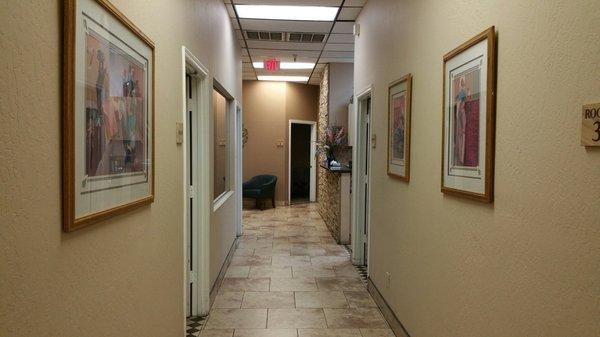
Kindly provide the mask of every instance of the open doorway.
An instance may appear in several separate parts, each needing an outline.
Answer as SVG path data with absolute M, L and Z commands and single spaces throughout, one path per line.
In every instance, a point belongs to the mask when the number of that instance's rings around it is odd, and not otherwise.
M 289 120 L 288 176 L 288 204 L 295 204 L 313 202 L 316 200 L 316 122 L 312 121 Z
M 352 247 L 352 260 L 355 265 L 359 265 L 368 266 L 369 241 L 370 195 L 370 162 L 372 141 L 370 124 L 372 104 L 371 89 L 368 89 L 357 96 L 356 127 L 356 145 L 353 149 L 353 158 L 355 158 L 355 163 L 353 167 L 353 180 L 352 184 L 353 196 Z
M 184 94 L 183 124 L 181 141 L 185 149 L 183 174 L 184 214 L 184 283 L 184 304 L 186 317 L 206 315 L 209 310 L 209 279 L 208 275 L 209 261 L 209 233 L 210 205 L 211 199 L 209 194 L 210 188 L 210 162 L 209 115 L 210 89 L 208 71 L 188 49 L 182 47 Z

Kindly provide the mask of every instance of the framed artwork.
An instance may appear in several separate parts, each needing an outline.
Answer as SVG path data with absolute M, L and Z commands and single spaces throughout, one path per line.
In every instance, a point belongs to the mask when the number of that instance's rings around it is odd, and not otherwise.
M 496 56 L 495 39 L 495 28 L 491 27 L 444 56 L 443 91 L 442 164 L 441 189 L 443 193 L 458 195 L 485 202 L 493 202 L 494 156 Z
M 410 175 L 410 132 L 411 110 L 412 84 L 412 77 L 410 73 L 389 85 L 388 94 L 388 155 L 387 171 L 388 175 L 408 182 Z
M 64 0 L 63 68 L 63 228 L 66 232 L 78 229 L 95 222 L 152 202 L 154 198 L 154 43 L 107 0 Z

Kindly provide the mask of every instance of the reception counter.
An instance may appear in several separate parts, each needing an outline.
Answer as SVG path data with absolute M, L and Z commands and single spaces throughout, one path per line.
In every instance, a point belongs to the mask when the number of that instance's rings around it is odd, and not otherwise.
M 350 243 L 350 232 L 351 224 L 350 220 L 351 214 L 351 168 L 347 166 L 335 167 L 330 167 L 325 163 L 320 163 L 320 169 L 318 192 L 319 190 L 319 211 L 327 227 L 337 242 L 341 244 L 346 244 Z

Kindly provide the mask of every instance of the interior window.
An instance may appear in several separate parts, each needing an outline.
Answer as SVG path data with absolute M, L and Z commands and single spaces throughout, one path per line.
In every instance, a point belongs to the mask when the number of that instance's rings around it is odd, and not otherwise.
M 222 195 L 230 190 L 230 127 L 230 119 L 228 106 L 229 102 L 221 93 L 213 88 L 213 102 L 214 124 L 214 161 L 213 165 L 214 179 L 214 199 L 218 198 Z

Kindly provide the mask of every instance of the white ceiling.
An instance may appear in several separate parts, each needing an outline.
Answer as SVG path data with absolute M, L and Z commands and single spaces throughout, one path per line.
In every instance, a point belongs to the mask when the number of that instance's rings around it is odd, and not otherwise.
M 354 22 L 367 0 L 223 0 L 236 31 L 238 40 L 242 47 L 243 75 L 243 80 L 256 80 L 258 75 L 281 75 L 310 76 L 309 84 L 319 84 L 324 64 L 337 62 L 352 63 L 354 56 L 354 45 L 353 28 Z M 235 4 L 266 5 L 292 5 L 341 7 L 335 22 L 270 20 L 252 19 L 238 19 L 234 10 Z M 326 34 L 323 42 L 298 42 L 259 40 L 248 39 L 246 31 L 286 33 L 315 33 Z M 281 70 L 275 73 L 253 68 L 252 63 L 274 57 L 281 61 L 286 61 L 309 62 L 318 63 L 314 70 Z

